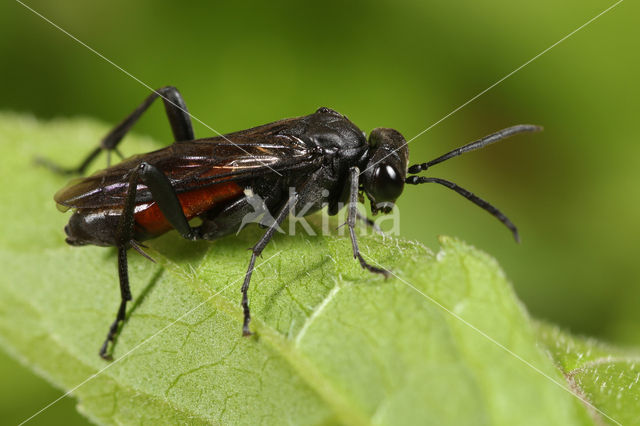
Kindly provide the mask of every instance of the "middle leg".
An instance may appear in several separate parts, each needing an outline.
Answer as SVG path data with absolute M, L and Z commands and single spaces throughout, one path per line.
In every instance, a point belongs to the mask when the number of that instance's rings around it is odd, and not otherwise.
M 274 221 L 270 225 L 265 233 L 252 249 L 252 254 L 243 285 L 241 289 L 242 293 L 243 323 L 243 336 L 249 336 L 252 334 L 249 328 L 250 318 L 251 320 L 248 298 L 248 290 L 252 274 L 255 267 L 256 258 L 261 255 L 263 250 L 272 238 L 274 233 L 282 223 L 298 200 L 300 196 L 295 191 L 289 198 L 286 204 L 282 207 Z

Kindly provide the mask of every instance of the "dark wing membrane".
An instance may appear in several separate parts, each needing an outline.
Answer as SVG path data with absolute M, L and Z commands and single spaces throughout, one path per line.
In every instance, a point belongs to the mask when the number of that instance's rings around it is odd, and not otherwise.
M 60 206 L 68 208 L 97 208 L 117 206 L 123 206 L 129 186 L 129 173 L 143 161 L 155 166 L 165 173 L 178 193 L 216 184 L 289 171 L 310 169 L 317 166 L 320 153 L 310 148 L 299 139 L 293 136 L 264 132 L 264 127 L 281 124 L 277 122 L 266 126 L 220 137 L 181 142 L 176 143 L 163 149 L 146 154 L 131 157 L 118 164 L 87 177 L 73 180 L 56 194 L 54 199 Z M 144 184 L 138 183 L 136 199 L 138 203 L 151 201 L 151 193 Z

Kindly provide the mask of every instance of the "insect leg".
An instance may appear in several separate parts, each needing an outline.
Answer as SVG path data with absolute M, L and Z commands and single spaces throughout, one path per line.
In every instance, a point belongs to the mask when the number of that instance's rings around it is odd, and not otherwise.
M 296 203 L 299 197 L 297 193 L 293 193 L 290 197 L 287 202 L 282 208 L 275 219 L 270 225 L 266 232 L 252 249 L 252 254 L 244 282 L 241 289 L 242 295 L 242 305 L 244 318 L 243 321 L 243 336 L 249 336 L 252 334 L 249 328 L 250 316 L 250 312 L 247 294 L 251 278 L 255 265 L 256 258 L 261 255 L 263 250 L 269 242 L 277 229 L 282 223 Z
M 136 181 L 136 183 L 130 183 L 128 188 L 133 189 L 135 195 L 137 180 L 140 179 L 149 189 L 154 200 L 165 217 L 173 227 L 181 234 L 183 238 L 190 240 L 195 240 L 201 238 L 199 229 L 190 226 L 181 205 L 176 193 L 169 180 L 164 173 L 154 166 L 143 161 L 132 174 Z
M 130 114 L 119 124 L 110 131 L 101 141 L 98 147 L 91 151 L 80 164 L 80 165 L 74 168 L 64 168 L 45 159 L 37 158 L 36 161 L 57 173 L 64 174 L 83 174 L 90 165 L 103 150 L 107 152 L 108 164 L 111 151 L 115 151 L 121 158 L 123 156 L 117 151 L 117 146 L 126 134 L 142 115 L 151 105 L 156 98 L 162 97 L 166 113 L 171 126 L 175 142 L 195 139 L 190 117 L 183 99 L 177 88 L 170 86 L 165 86 L 153 92 Z
M 114 342 L 120 322 L 124 321 L 126 313 L 126 306 L 128 301 L 132 300 L 130 289 L 128 276 L 127 247 L 125 246 L 118 246 L 118 268 L 121 296 L 121 302 L 114 321 L 110 327 L 106 338 L 100 349 L 99 353 L 102 358 L 106 360 L 112 359 L 111 355 L 107 353 L 108 346 L 109 342 Z
M 357 206 L 359 189 L 359 176 L 360 172 L 358 166 L 354 166 L 349 169 L 350 177 L 350 198 L 348 206 L 347 219 L 347 224 L 349 229 L 352 245 L 354 258 L 358 259 L 362 267 L 370 271 L 370 272 L 383 274 L 385 277 L 389 277 L 389 271 L 375 267 L 367 263 L 360 252 L 355 233 L 356 220 L 358 216 Z
M 371 219 L 365 215 L 356 210 L 356 215 L 358 220 L 362 221 L 365 225 L 371 228 L 377 233 L 383 236 L 385 236 L 385 234 L 379 226 Z
M 129 187 L 122 214 L 116 233 L 116 239 L 118 251 L 118 270 L 121 293 L 121 302 L 115 319 L 99 352 L 101 357 L 105 359 L 112 358 L 107 353 L 109 343 L 114 341 L 117 333 L 119 324 L 125 319 L 126 305 L 132 298 L 129 285 L 128 273 L 127 250 L 131 246 L 134 233 L 134 213 L 136 202 L 137 185 L 140 180 L 149 188 L 153 199 L 172 226 L 185 238 L 193 240 L 199 238 L 199 230 L 190 226 L 185 216 L 174 189 L 166 176 L 153 165 L 143 162 L 129 174 Z

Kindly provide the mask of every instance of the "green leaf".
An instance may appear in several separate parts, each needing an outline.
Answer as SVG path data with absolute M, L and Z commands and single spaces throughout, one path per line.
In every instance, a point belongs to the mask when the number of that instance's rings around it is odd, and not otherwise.
M 549 352 L 563 373 L 572 390 L 577 394 L 586 399 L 619 422 L 626 425 L 639 424 L 640 420 L 640 357 L 636 351 L 617 349 L 591 339 L 573 337 L 555 327 L 542 323 L 539 327 L 541 339 L 548 347 Z M 591 408 L 591 413 L 595 419 L 604 420 L 600 414 Z
M 0 343 L 18 359 L 63 390 L 74 389 L 80 411 L 96 423 L 213 424 L 302 424 L 579 425 L 610 421 L 572 394 L 577 392 L 612 417 L 632 424 L 639 418 L 636 367 L 628 357 L 600 361 L 613 350 L 575 339 L 545 326 L 540 332 L 518 301 L 502 271 L 491 257 L 457 240 L 443 236 L 437 255 L 418 243 L 366 235 L 359 239 L 364 255 L 394 272 L 388 281 L 364 271 L 352 257 L 349 239 L 338 234 L 330 236 L 278 235 L 266 249 L 254 275 L 250 292 L 255 337 L 241 338 L 240 286 L 249 258 L 248 249 L 263 231 L 253 228 L 216 242 L 186 242 L 173 233 L 149 242 L 156 265 L 131 252 L 130 274 L 135 302 L 113 352 L 115 361 L 109 364 L 96 355 L 119 303 L 114 250 L 95 247 L 72 248 L 65 244 L 62 229 L 69 215 L 58 212 L 51 197 L 66 180 L 32 164 L 33 156 L 42 155 L 65 164 L 76 164 L 107 131 L 107 126 L 88 120 L 59 120 L 43 123 L 25 116 L 0 114 L 0 148 L 3 208 L 0 212 L 0 258 L 4 269 L 0 281 Z M 128 155 L 158 147 L 148 139 L 128 137 L 122 148 Z M 320 219 L 312 220 L 314 229 L 320 231 Z

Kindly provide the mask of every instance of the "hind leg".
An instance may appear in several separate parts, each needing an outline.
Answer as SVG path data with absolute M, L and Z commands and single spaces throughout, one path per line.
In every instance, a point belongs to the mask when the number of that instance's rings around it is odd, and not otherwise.
M 57 173 L 66 175 L 75 174 L 84 174 L 88 168 L 103 150 L 107 152 L 107 167 L 110 162 L 110 152 L 114 152 L 122 158 L 117 148 L 118 144 L 137 121 L 158 97 L 162 98 L 167 116 L 171 126 L 175 142 L 194 140 L 194 135 L 191 120 L 182 96 L 176 87 L 166 86 L 153 92 L 131 113 L 105 136 L 97 147 L 89 153 L 77 167 L 67 168 L 56 164 L 44 158 L 37 158 L 36 162 L 48 168 Z

